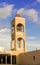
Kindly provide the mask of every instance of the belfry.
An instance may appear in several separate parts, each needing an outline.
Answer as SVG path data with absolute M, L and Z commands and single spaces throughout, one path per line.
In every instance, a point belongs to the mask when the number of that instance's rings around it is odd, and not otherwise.
M 15 51 L 19 50 L 26 51 L 26 45 L 25 32 L 25 20 L 26 19 L 22 18 L 18 13 L 12 21 L 11 28 L 11 49 L 12 51 L 17 50 Z

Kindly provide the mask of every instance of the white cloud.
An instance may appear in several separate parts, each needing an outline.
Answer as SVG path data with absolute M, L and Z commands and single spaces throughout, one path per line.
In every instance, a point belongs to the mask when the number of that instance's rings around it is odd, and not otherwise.
M 36 1 L 40 3 L 40 0 L 38 0 Z
M 27 41 L 27 47 L 30 47 L 31 48 L 31 47 L 36 48 L 40 48 L 40 41 Z M 32 50 L 34 49 L 31 49 L 31 51 Z
M 40 47 L 40 44 L 34 43 L 36 44 L 32 43 L 34 44 L 30 43 L 26 45 L 28 45 L 28 46 L 37 48 Z
M 0 6 L 4 6 L 2 7 L 0 7 L 0 19 L 3 19 L 9 17 L 7 16 L 11 16 L 12 12 L 12 9 L 14 5 L 12 4 L 9 5 L 5 3 L 1 3 L 3 4 L 0 4 Z
M 4 28 L 6 29 L 1 29 L 0 32 L 0 46 L 6 47 L 5 48 L 6 50 L 10 49 L 9 46 L 10 48 L 11 37 L 10 33 L 10 29 Z
M 20 8 L 17 12 L 19 14 L 21 14 L 24 10 L 24 8 Z
M 30 20 L 34 22 L 37 22 L 38 20 L 38 12 L 34 9 L 29 9 L 21 8 L 16 12 L 22 15 L 27 17 L 29 21 Z
M 38 39 L 36 37 L 32 36 L 31 37 L 27 37 L 27 40 L 33 40 Z
M 1 28 L 0 33 L 6 32 L 4 33 L 10 32 L 10 29 L 6 28 L 2 29 Z

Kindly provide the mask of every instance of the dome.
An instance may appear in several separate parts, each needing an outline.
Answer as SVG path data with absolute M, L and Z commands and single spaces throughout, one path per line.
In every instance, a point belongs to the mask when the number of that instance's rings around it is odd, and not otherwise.
M 16 17 L 21 17 L 20 14 L 16 14 Z

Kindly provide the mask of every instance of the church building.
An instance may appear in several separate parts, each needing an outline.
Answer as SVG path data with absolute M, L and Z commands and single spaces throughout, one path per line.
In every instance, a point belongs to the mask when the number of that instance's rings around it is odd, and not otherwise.
M 8 51 L 3 51 L 5 50 L 0 51 L 0 65 L 40 65 L 40 50 L 31 51 L 27 51 L 26 45 L 27 47 L 26 43 L 27 45 L 26 40 L 26 27 L 25 23 L 26 25 L 25 18 L 21 17 L 18 13 L 13 20 L 11 22 L 11 37 L 10 50 Z

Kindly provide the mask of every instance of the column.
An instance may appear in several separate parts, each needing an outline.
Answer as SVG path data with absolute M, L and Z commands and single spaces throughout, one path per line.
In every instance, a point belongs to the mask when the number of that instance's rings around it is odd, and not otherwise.
M 6 65 L 7 63 L 7 55 L 6 57 Z
M 11 56 L 11 65 L 12 65 L 12 54 Z

